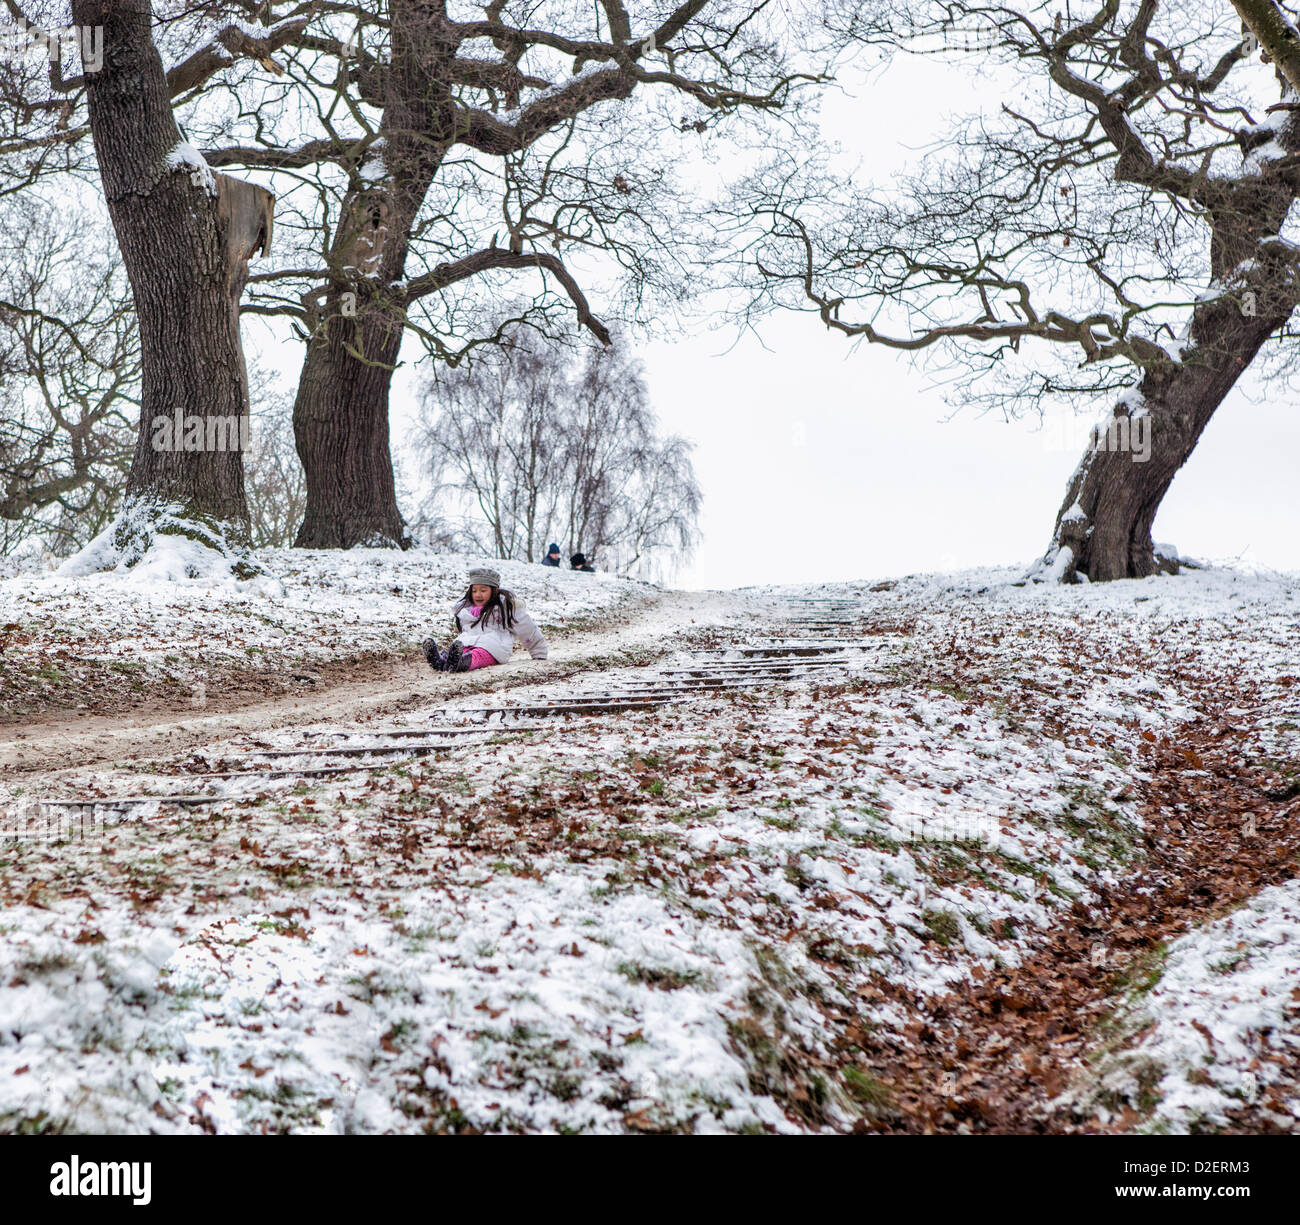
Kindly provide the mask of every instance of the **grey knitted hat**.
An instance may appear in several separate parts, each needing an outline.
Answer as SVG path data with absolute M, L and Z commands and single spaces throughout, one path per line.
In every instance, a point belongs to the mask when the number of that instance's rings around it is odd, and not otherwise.
M 471 569 L 468 576 L 470 585 L 489 585 L 496 588 L 500 588 L 501 580 L 498 572 L 489 568 L 483 567 Z

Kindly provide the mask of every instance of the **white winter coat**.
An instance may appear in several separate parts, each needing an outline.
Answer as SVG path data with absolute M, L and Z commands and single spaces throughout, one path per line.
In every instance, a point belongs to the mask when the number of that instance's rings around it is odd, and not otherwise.
M 507 629 L 501 622 L 499 609 L 480 614 L 482 618 L 491 619 L 488 625 L 481 624 L 481 619 L 473 615 L 470 607 L 463 608 L 457 616 L 461 631 L 456 640 L 466 649 L 479 647 L 487 650 L 498 663 L 508 662 L 513 652 L 515 639 L 525 647 L 533 659 L 546 659 L 548 654 L 548 645 L 539 628 L 527 612 L 522 602 L 516 599 L 513 630 Z

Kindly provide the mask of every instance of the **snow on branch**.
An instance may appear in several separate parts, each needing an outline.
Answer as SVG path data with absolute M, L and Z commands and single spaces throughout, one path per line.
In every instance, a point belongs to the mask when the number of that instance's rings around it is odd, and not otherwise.
M 202 153 L 191 142 L 181 139 L 167 155 L 164 164 L 169 172 L 179 171 L 189 172 L 193 185 L 203 187 L 214 197 L 218 194 L 216 178 Z
M 272 54 L 301 34 L 312 16 L 308 14 L 285 19 L 269 27 L 252 26 L 241 22 L 230 24 L 217 33 L 207 44 L 173 67 L 166 74 L 170 97 L 175 98 L 203 85 L 215 74 L 242 58 L 255 58 L 266 69 L 280 75 L 284 70 L 271 58 Z
M 1266 53 L 1267 61 L 1273 62 L 1294 93 L 1300 97 L 1300 35 L 1274 0 L 1231 0 L 1246 28 Z

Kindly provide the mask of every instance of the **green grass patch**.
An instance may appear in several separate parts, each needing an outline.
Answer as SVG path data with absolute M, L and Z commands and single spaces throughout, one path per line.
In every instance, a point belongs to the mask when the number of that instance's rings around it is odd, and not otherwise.
M 677 990 L 703 982 L 703 977 L 698 970 L 679 971 L 670 968 L 645 966 L 630 962 L 622 962 L 616 968 L 617 972 L 626 977 L 629 981 L 661 990 Z
M 958 916 L 950 910 L 931 910 L 923 913 L 922 920 L 934 941 L 943 946 L 948 947 L 961 940 L 961 928 Z
M 869 1114 L 876 1115 L 886 1113 L 894 1107 L 895 1095 L 890 1086 L 858 1068 L 849 1067 L 844 1070 L 843 1078 L 846 1090 L 851 1098 Z

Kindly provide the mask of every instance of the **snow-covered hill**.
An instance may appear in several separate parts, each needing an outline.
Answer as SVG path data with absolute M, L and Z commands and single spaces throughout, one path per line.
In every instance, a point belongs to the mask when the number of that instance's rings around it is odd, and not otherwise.
M 740 687 L 680 694 L 668 705 L 542 725 L 515 735 L 476 723 L 482 692 L 445 696 L 402 717 L 406 726 L 488 727 L 443 752 L 353 774 L 211 781 L 225 798 L 197 808 L 155 803 L 122 810 L 68 841 L 0 843 L 0 1118 L 7 1129 L 158 1131 L 815 1131 L 935 1126 L 966 1131 L 1033 1116 L 1087 1129 L 1232 1126 L 1222 1107 L 1253 1059 L 1283 1052 L 1256 1080 L 1277 1128 L 1296 1128 L 1293 881 L 1215 924 L 1215 897 L 1249 901 L 1253 859 L 1241 855 L 1241 791 L 1215 811 L 1228 765 L 1269 781 L 1254 837 L 1282 861 L 1300 730 L 1300 579 L 1218 569 L 1095 587 L 1024 586 L 1010 570 L 706 597 L 657 647 L 663 677 L 622 665 L 540 685 L 527 672 L 494 699 L 532 701 L 674 681 L 693 668 L 741 665 L 754 644 L 813 634 L 814 596 L 844 601 L 853 618 L 842 669 L 799 671 Z M 453 565 L 386 554 L 350 557 L 341 576 L 305 566 L 293 605 L 257 604 L 278 630 L 251 615 L 244 599 L 172 595 L 216 634 L 347 633 L 414 634 L 399 587 L 445 604 L 456 586 Z M 193 785 L 186 775 L 241 767 L 260 753 L 314 745 L 338 723 L 216 741 L 180 758 L 51 775 L 60 794 L 120 794 Z M 1153 1010 L 1140 1058 L 1159 1063 L 1129 1090 L 1121 1068 L 1104 1099 L 1058 1082 L 1054 1051 L 1081 1067 L 1115 1035 L 1097 1019 L 1142 1004 Z M 526 572 L 506 579 L 554 617 L 584 612 L 623 586 L 578 575 Z M 51 583 L 20 595 L 29 619 L 103 599 L 106 624 L 117 591 Z M 1159 901 L 1218 844 L 1227 870 Z M 373 727 L 354 724 L 344 743 L 377 746 Z M 167 607 L 168 593 L 153 591 L 128 608 Z M 303 752 L 301 770 L 335 760 Z
M 328 664 L 409 650 L 428 634 L 447 635 L 451 606 L 466 591 L 468 567 L 484 563 L 479 556 L 358 549 L 349 551 L 269 550 L 257 555 L 272 577 L 242 584 L 223 578 L 175 582 L 159 576 L 156 568 L 73 577 L 27 573 L 0 582 L 0 718 L 55 708 L 98 710 L 153 699 L 183 705 L 199 687 L 212 696 L 223 687 L 257 688 L 259 677 L 272 687 L 282 675 Z M 606 574 L 587 574 L 513 562 L 492 563 L 543 627 L 574 626 L 654 589 Z

